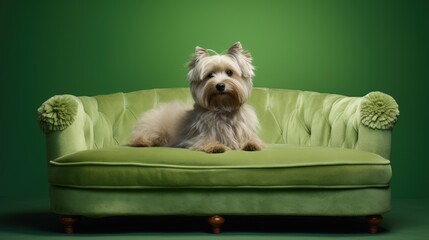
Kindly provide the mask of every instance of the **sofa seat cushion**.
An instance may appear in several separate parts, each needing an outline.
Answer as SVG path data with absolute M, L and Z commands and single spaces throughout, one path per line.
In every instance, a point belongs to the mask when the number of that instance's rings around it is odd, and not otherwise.
M 391 170 L 390 161 L 374 153 L 341 148 L 313 147 L 305 147 L 280 144 L 274 144 L 261 151 L 254 152 L 236 151 L 228 151 L 222 154 L 209 154 L 186 149 L 159 147 L 155 148 L 137 148 L 124 146 L 82 151 L 61 157 L 50 162 L 49 173 L 49 182 L 53 185 L 83 188 L 203 188 L 211 187 L 226 188 L 348 188 L 383 187 L 388 186 L 391 178 Z

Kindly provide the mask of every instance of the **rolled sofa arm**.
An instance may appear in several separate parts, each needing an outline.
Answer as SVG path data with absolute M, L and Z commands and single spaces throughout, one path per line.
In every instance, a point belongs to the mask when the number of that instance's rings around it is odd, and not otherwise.
M 399 107 L 396 101 L 390 96 L 381 92 L 371 92 L 362 98 L 360 109 L 360 116 L 359 137 L 356 149 L 365 151 L 374 152 L 382 156 L 387 159 L 390 159 L 391 143 L 391 131 L 398 119 L 399 115 Z
M 41 105 L 38 109 L 38 119 L 40 128 L 44 132 L 46 137 L 47 159 L 51 160 L 61 156 L 88 149 L 89 148 L 87 142 L 91 140 L 86 138 L 84 129 L 86 116 L 82 103 L 78 97 L 71 95 L 57 95 L 50 98 Z

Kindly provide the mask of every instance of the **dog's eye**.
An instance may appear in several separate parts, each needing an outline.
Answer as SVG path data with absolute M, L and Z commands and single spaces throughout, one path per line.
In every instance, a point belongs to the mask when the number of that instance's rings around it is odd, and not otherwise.
M 207 79 L 213 78 L 214 76 L 214 72 L 212 72 L 207 75 Z
M 230 78 L 233 74 L 234 73 L 230 70 L 226 70 L 226 73 Z

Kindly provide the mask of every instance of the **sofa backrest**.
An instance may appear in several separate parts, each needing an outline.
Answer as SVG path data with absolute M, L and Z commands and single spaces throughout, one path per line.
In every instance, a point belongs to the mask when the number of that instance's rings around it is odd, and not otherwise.
M 295 90 L 255 88 L 248 102 L 256 110 L 261 126 L 260 137 L 267 143 L 284 143 L 311 146 L 325 146 L 355 148 L 357 143 L 360 120 L 359 106 L 362 98 Z M 177 88 L 175 89 L 166 89 L 144 90 L 128 93 L 121 93 L 91 97 L 80 97 L 88 116 L 92 121 L 94 132 L 94 147 L 98 148 L 106 146 L 127 144 L 131 130 L 141 113 L 155 107 L 159 104 L 177 100 L 182 101 L 190 105 L 194 103 L 188 88 Z

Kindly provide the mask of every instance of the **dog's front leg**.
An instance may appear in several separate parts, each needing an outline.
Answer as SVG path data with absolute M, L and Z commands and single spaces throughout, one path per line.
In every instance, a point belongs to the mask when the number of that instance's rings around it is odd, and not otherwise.
M 197 141 L 197 142 L 193 144 L 190 148 L 192 150 L 202 151 L 208 153 L 224 153 L 228 148 L 227 146 L 217 141 L 209 141 L 211 142 L 203 141 Z

